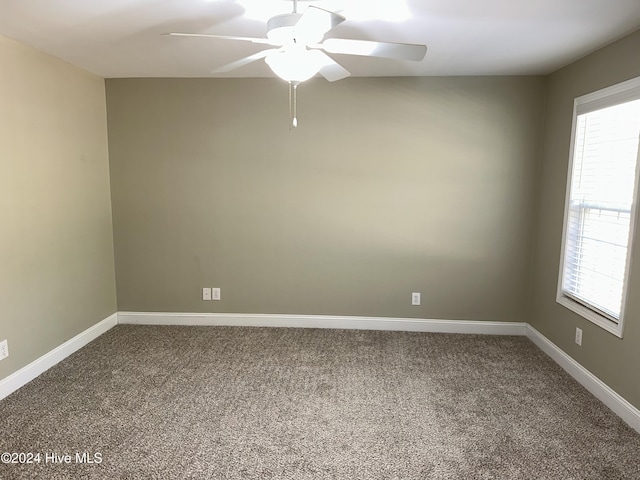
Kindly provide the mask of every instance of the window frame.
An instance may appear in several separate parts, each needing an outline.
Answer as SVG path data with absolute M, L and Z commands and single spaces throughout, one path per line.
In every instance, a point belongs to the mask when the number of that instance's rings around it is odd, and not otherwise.
M 561 251 L 556 298 L 556 302 L 622 339 L 627 299 L 628 287 L 631 268 L 633 248 L 636 235 L 636 224 L 640 177 L 640 143 L 638 149 L 633 190 L 633 198 L 630 213 L 629 238 L 627 244 L 627 249 L 620 314 L 617 323 L 607 315 L 591 308 L 562 291 L 565 267 L 565 259 L 571 202 L 571 190 L 572 186 L 577 122 L 578 116 L 594 111 L 640 99 L 640 76 L 627 81 L 575 98 L 573 106 L 572 125 L 565 197 Z

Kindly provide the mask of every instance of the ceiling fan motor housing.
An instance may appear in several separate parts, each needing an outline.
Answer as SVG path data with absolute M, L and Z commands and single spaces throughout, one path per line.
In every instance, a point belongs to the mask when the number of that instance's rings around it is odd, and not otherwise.
M 290 13 L 275 16 L 269 19 L 267 23 L 267 38 L 275 43 L 282 45 L 288 45 L 296 43 L 306 45 L 316 43 L 322 41 L 323 33 L 319 37 L 310 31 L 297 31 L 296 26 L 303 15 L 299 13 Z

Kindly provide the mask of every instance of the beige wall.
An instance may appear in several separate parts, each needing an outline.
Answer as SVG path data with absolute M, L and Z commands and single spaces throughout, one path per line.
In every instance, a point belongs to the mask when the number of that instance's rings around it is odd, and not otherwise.
M 640 385 L 637 368 L 640 363 L 640 261 L 640 240 L 636 241 L 633 253 L 636 260 L 632 267 L 629 289 L 629 300 L 622 340 L 618 338 L 556 303 L 556 293 L 562 233 L 562 227 L 570 143 L 573 101 L 576 97 L 640 75 L 640 63 L 637 56 L 640 51 L 640 35 L 639 31 L 549 76 L 540 182 L 540 194 L 535 247 L 533 313 L 532 324 L 553 342 L 633 404 L 640 409 Z M 582 348 L 575 345 L 573 340 L 576 326 L 584 330 Z
M 237 312 L 358 315 L 513 321 L 524 321 L 531 246 L 535 166 L 539 154 L 544 86 L 542 77 L 480 78 L 353 78 L 330 84 L 319 78 L 299 88 L 299 129 L 288 131 L 287 84 L 274 79 L 112 79 L 106 81 L 118 299 L 120 311 Z M 221 287 L 221 302 L 202 302 L 202 286 Z M 410 306 L 411 291 L 422 292 L 423 306 Z
M 0 380 L 116 311 L 104 85 L 102 79 L 6 38 L 0 36 L 0 306 L 0 340 L 8 338 L 10 356 L 0 362 Z

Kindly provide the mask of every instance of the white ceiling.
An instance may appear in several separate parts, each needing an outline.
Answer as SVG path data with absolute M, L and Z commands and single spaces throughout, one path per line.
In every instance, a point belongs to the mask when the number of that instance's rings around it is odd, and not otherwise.
M 318 0 L 299 2 L 299 12 L 310 4 L 342 13 L 348 19 L 328 34 L 333 37 L 427 44 L 429 49 L 423 62 L 404 62 L 395 60 L 337 55 L 331 56 L 356 76 L 449 75 L 503 75 L 546 74 L 640 28 L 640 0 Z M 262 60 L 225 74 L 211 74 L 211 69 L 256 52 L 266 46 L 242 42 L 195 38 L 163 37 L 160 33 L 174 31 L 262 37 L 266 34 L 265 22 L 271 15 L 291 12 L 293 2 L 286 0 L 0 0 L 0 33 L 104 77 L 143 77 L 274 76 Z

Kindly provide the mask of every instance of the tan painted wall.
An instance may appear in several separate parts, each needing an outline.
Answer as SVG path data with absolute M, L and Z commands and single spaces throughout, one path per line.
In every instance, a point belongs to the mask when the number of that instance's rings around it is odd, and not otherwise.
M 0 37 L 0 304 L 2 308 L 0 319 L 0 340 L 8 338 L 10 356 L 0 363 L 0 380 L 113 313 L 116 309 L 104 83 L 102 79 L 4 37 Z
M 533 312 L 532 324 L 553 342 L 633 404 L 640 409 L 640 383 L 638 373 L 640 362 L 640 256 L 640 240 L 636 241 L 633 253 L 636 260 L 632 267 L 629 289 L 629 300 L 623 336 L 621 340 L 555 302 L 559 267 L 563 217 L 570 143 L 573 102 L 574 98 L 640 75 L 640 65 L 638 54 L 640 50 L 640 31 L 629 36 L 579 61 L 556 72 L 549 77 L 543 148 L 540 177 L 540 194 L 535 247 Z M 583 345 L 579 348 L 574 342 L 575 327 L 583 328 Z
M 540 143 L 544 82 L 542 77 L 481 78 L 353 78 L 330 84 L 319 78 L 299 88 L 299 129 L 288 131 L 287 85 L 275 79 L 114 79 L 106 80 L 118 298 L 120 311 L 158 311 L 323 314 L 515 321 L 524 321 L 530 260 L 535 169 Z M 202 302 L 202 286 L 221 287 L 221 302 Z M 423 306 L 410 306 L 411 291 L 422 292 Z

